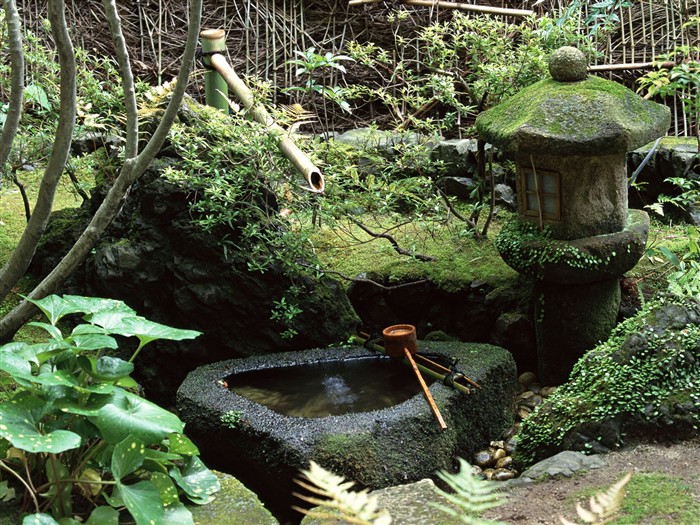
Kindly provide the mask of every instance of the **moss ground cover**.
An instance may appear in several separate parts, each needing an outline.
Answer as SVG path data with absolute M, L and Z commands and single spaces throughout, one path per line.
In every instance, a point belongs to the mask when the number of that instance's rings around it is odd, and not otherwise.
M 669 475 L 653 473 L 635 473 L 626 487 L 626 495 L 619 515 L 607 523 L 611 525 L 665 525 L 671 523 L 678 525 L 695 525 L 698 521 L 697 517 L 700 512 L 700 503 L 693 496 L 693 490 L 687 483 Z M 572 507 L 578 501 L 586 500 L 594 494 L 607 488 L 604 486 L 599 488 L 593 488 L 577 493 L 571 502 Z
M 316 252 L 325 267 L 349 277 L 354 277 L 362 273 L 390 284 L 425 279 L 431 280 L 447 291 L 457 291 L 477 279 L 495 283 L 516 277 L 517 273 L 503 262 L 490 239 L 477 240 L 460 232 L 458 227 L 449 224 L 437 226 L 433 223 L 429 226 L 416 222 L 395 229 L 389 232 L 402 247 L 410 251 L 434 257 L 435 261 L 420 261 L 414 257 L 397 254 L 389 242 L 383 239 L 373 239 L 354 225 L 342 230 L 325 227 L 317 231 L 312 237 Z M 492 228 L 489 237 L 495 236 L 506 216 Z

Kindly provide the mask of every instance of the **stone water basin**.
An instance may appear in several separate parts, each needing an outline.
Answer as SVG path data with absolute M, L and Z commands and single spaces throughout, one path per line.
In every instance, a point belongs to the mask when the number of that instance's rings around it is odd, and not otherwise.
M 253 490 L 274 509 L 275 502 L 297 489 L 292 479 L 313 460 L 330 470 L 356 482 L 357 487 L 375 489 L 419 480 L 433 475 L 437 469 L 451 469 L 457 456 L 468 458 L 513 424 L 513 401 L 516 390 L 516 369 L 511 353 L 493 345 L 455 342 L 419 342 L 419 352 L 436 352 L 459 359 L 458 367 L 482 387 L 468 396 L 435 380 L 429 388 L 448 428 L 441 432 L 423 395 L 415 384 L 415 391 L 391 406 L 335 415 L 304 417 L 282 414 L 263 404 L 231 391 L 226 386 L 232 375 L 254 371 L 275 369 L 276 374 L 294 374 L 300 365 L 317 366 L 377 358 L 377 353 L 360 347 L 315 349 L 228 360 L 202 366 L 189 374 L 177 392 L 177 407 L 188 434 L 198 446 L 208 466 L 233 474 Z M 416 382 L 407 366 L 406 380 L 412 384 Z

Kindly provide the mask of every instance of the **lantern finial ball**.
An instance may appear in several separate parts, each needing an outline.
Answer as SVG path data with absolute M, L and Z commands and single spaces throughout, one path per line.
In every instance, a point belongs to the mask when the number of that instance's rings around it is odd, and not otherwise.
M 574 82 L 584 80 L 588 77 L 588 66 L 586 57 L 583 52 L 574 47 L 568 46 L 564 46 L 553 52 L 549 60 L 549 71 L 554 80 L 562 82 Z

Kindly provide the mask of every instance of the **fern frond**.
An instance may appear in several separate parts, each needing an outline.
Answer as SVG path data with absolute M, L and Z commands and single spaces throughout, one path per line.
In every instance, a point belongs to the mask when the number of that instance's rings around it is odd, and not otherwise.
M 462 512 L 450 507 L 431 502 L 431 505 L 448 514 L 459 519 L 467 525 L 504 525 L 500 522 L 479 518 L 480 514 L 484 511 L 502 504 L 503 500 L 496 484 L 484 481 L 476 476 L 471 472 L 471 465 L 462 458 L 458 458 L 460 469 L 458 473 L 454 474 L 439 470 L 438 475 L 455 493 L 448 493 L 435 486 L 434 490 L 444 498 L 458 507 Z
M 596 494 L 590 498 L 589 502 L 590 510 L 586 509 L 578 502 L 576 506 L 576 510 L 579 517 L 586 524 L 600 525 L 609 522 L 620 510 L 625 494 L 625 487 L 632 477 L 630 472 L 619 481 L 610 487 L 607 491 Z M 579 525 L 571 522 L 560 516 L 560 520 L 563 525 Z
M 369 496 L 367 489 L 356 492 L 349 490 L 355 484 L 324 469 L 311 460 L 309 470 L 302 471 L 302 475 L 305 480 L 295 480 L 301 487 L 323 498 L 321 498 L 294 493 L 296 497 L 322 508 L 310 510 L 294 507 L 301 512 L 313 517 L 323 519 L 331 516 L 335 519 L 341 519 L 356 525 L 391 525 L 391 517 L 386 510 L 378 511 L 377 497 Z

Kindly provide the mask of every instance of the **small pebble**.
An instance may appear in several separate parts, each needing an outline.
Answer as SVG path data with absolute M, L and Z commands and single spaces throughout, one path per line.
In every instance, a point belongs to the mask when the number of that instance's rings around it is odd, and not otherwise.
M 497 481 L 504 481 L 515 477 L 515 473 L 511 470 L 503 468 L 504 469 L 496 469 L 492 474 L 490 479 Z
M 506 456 L 501 458 L 497 461 L 495 465 L 496 469 L 504 469 L 510 467 L 512 464 L 512 456 Z
M 527 388 L 528 387 L 537 380 L 536 375 L 532 372 L 525 372 L 518 377 L 518 382 L 522 385 Z

